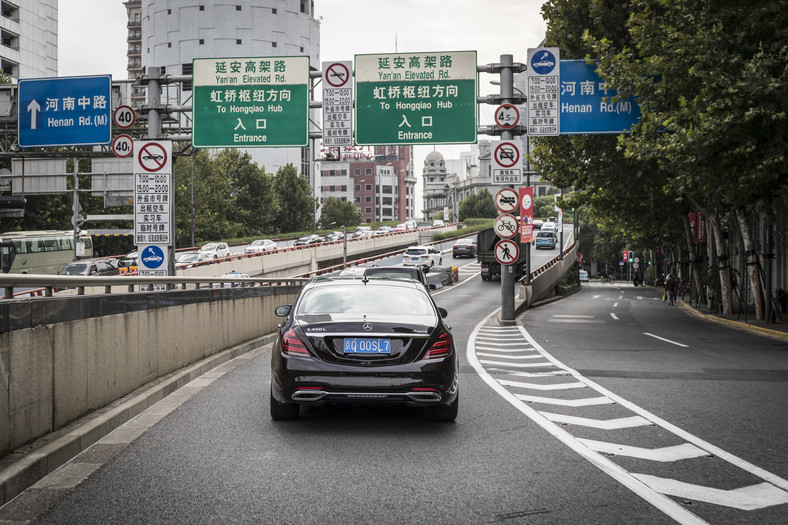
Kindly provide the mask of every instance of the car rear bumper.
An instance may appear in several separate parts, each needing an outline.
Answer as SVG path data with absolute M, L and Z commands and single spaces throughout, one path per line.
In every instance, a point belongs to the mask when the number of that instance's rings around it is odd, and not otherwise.
M 283 358 L 272 367 L 271 384 L 272 396 L 281 403 L 292 403 L 316 405 L 333 404 L 382 404 L 420 406 L 451 404 L 456 399 L 459 375 L 456 354 L 445 359 L 381 367 L 359 371 L 357 367 L 342 366 L 327 368 L 326 363 L 316 362 L 311 364 L 309 360 Z

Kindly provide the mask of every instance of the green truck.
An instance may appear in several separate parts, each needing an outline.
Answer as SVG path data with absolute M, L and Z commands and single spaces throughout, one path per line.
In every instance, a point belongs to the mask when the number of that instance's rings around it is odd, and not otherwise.
M 494 277 L 500 279 L 501 271 L 501 264 L 496 260 L 495 253 L 495 246 L 501 238 L 497 236 L 492 227 L 478 231 L 477 236 L 477 260 L 481 265 L 481 276 L 483 280 L 492 280 Z M 518 280 L 524 276 L 527 268 L 526 259 L 526 251 L 524 246 L 520 244 L 520 237 L 518 233 L 512 240 L 520 246 L 518 262 L 513 263 L 515 279 Z

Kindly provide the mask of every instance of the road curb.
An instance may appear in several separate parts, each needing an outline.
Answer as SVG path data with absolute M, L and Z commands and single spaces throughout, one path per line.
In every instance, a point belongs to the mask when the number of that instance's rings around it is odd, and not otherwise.
M 255 350 L 273 342 L 277 334 L 268 334 L 207 357 L 198 362 L 144 385 L 133 392 L 59 430 L 46 435 L 16 450 L 0 461 L 0 508 L 31 486 L 87 449 L 102 438 L 117 428 L 195 379 L 223 364 L 239 356 Z
M 784 342 L 788 342 L 788 333 L 757 326 L 742 322 L 723 318 L 701 312 L 692 307 L 682 300 L 678 300 L 678 304 L 688 313 L 696 317 L 715 323 L 743 331 L 771 338 Z

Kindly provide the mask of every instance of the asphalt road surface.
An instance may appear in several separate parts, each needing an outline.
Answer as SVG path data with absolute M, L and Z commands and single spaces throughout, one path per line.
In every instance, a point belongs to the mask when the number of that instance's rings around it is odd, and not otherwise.
M 166 399 L 137 418 L 137 430 L 121 427 L 38 485 L 52 488 L 34 523 L 397 523 L 526 523 L 530 524 L 693 523 L 788 523 L 788 497 L 785 405 L 788 394 L 787 345 L 714 325 L 660 302 L 661 291 L 624 284 L 585 283 L 579 293 L 527 312 L 516 326 L 500 326 L 493 315 L 500 306 L 500 283 L 480 281 L 476 262 L 459 260 L 461 283 L 434 292 L 436 302 L 447 309 L 461 360 L 460 412 L 456 423 L 433 423 L 423 410 L 400 408 L 308 408 L 297 421 L 272 421 L 268 413 L 269 349 L 240 358 L 221 372 L 196 380 L 177 401 Z

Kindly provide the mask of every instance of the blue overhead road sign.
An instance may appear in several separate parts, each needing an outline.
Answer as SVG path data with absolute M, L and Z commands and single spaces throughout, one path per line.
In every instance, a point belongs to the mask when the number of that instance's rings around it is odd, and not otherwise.
M 110 144 L 112 139 L 111 86 L 112 82 L 110 74 L 97 76 L 65 77 L 34 79 L 19 79 L 18 84 L 18 147 L 36 147 Z
M 632 97 L 615 103 L 610 100 L 617 94 L 616 90 L 606 88 L 606 84 L 596 73 L 596 63 L 589 65 L 583 59 L 575 60 L 561 59 L 560 67 L 560 134 L 610 134 L 629 133 L 631 127 L 640 119 L 640 108 Z

